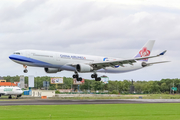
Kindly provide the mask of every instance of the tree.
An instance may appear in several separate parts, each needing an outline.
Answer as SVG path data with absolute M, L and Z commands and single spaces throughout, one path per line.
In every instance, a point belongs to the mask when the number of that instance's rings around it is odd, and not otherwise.
M 92 86 L 92 87 L 95 91 L 98 90 L 102 90 L 103 87 L 102 82 L 96 81 L 95 80 L 91 86 Z
M 108 85 L 108 89 L 110 93 L 111 92 L 114 90 L 118 90 L 117 87 L 117 82 L 113 81 L 109 81 Z
M 150 93 L 162 93 L 160 91 L 160 87 L 157 83 L 156 81 L 149 81 L 150 85 Z
M 169 89 L 168 85 L 165 84 L 167 83 L 162 83 L 161 86 L 161 92 L 166 93 L 164 92 L 169 91 Z
M 127 80 L 125 80 L 122 82 L 123 92 L 129 92 L 129 87 L 130 89 L 131 82 Z
M 141 82 L 135 82 L 134 85 L 136 93 L 141 93 L 143 90 L 143 83 Z

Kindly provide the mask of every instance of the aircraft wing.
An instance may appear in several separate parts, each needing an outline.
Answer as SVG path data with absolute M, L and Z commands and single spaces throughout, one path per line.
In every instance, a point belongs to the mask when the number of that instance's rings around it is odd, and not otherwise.
M 159 54 L 154 56 L 140 57 L 135 58 L 131 59 L 118 60 L 110 61 L 96 62 L 90 64 L 93 68 L 98 69 L 104 68 L 107 67 L 115 67 L 115 65 L 119 65 L 123 67 L 125 67 L 122 65 L 127 64 L 133 65 L 133 62 L 134 64 L 137 60 L 141 60 L 151 58 L 158 57 L 163 55 L 167 52 L 165 51 L 163 51 L 163 52 Z M 157 62 L 155 63 L 151 63 L 148 65 L 152 64 L 150 65 L 159 63 L 161 62 Z M 166 60 L 165 62 L 167 62 Z

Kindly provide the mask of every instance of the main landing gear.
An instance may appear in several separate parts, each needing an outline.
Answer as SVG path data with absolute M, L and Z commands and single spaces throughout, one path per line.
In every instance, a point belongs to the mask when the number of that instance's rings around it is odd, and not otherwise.
M 17 95 L 16 99 L 17 99 L 23 95 Z
M 11 94 L 8 98 L 8 99 L 12 99 L 12 98 Z
M 75 75 L 74 73 L 73 78 L 76 78 L 78 82 L 79 81 L 83 81 L 82 80 L 81 76 L 80 78 L 77 72 L 75 72 Z
M 101 81 L 101 78 L 96 76 L 98 75 L 95 73 L 91 75 L 91 78 L 95 78 L 95 81 Z
M 28 72 L 27 67 L 26 65 L 23 65 L 24 69 L 23 72 L 26 73 Z
M 77 79 L 77 81 L 82 81 L 82 80 L 81 76 L 80 78 L 77 72 L 75 72 L 75 73 L 72 77 Z M 91 78 L 95 78 L 95 81 L 101 81 L 101 78 L 96 76 L 98 75 L 95 73 L 91 75 Z

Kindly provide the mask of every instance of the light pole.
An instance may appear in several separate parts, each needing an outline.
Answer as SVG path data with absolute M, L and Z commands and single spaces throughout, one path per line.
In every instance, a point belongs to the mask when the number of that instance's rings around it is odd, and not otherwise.
M 116 82 L 116 89 L 118 93 L 118 86 Z
M 103 93 L 103 85 L 101 80 L 101 93 Z
M 169 94 L 171 94 L 171 89 L 172 83 L 170 83 L 169 88 Z
M 180 82 L 178 85 L 178 93 L 180 93 Z
M 88 82 L 88 94 L 89 92 L 89 80 Z
M 71 95 L 72 93 L 72 81 L 71 83 Z
M 11 88 L 12 86 L 12 77 L 10 80 L 11 84 Z
M 173 81 L 173 96 L 174 94 L 174 79 Z

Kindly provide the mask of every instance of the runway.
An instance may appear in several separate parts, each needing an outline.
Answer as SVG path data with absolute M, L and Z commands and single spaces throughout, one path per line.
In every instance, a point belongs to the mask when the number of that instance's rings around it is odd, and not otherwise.
M 152 103 L 180 103 L 180 100 L 178 99 L 173 100 L 175 99 L 126 99 L 110 100 L 48 100 L 50 99 L 43 100 L 39 99 L 41 100 L 20 100 L 4 101 L 0 101 L 0 106 L 18 105 L 67 105 L 84 104 L 135 104 Z

